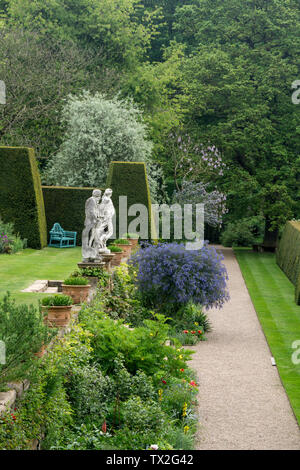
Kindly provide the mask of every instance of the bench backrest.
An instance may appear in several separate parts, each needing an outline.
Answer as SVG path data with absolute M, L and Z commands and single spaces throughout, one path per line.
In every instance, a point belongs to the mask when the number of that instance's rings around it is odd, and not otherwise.
M 57 234 L 63 234 L 64 232 L 64 231 L 60 225 L 59 223 L 55 223 L 53 227 L 50 232 L 50 233 Z

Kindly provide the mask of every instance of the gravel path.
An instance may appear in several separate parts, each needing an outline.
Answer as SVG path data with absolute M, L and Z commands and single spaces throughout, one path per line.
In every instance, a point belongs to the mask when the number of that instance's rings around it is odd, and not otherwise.
M 200 423 L 196 446 L 197 450 L 212 449 L 218 450 L 273 449 L 300 449 L 300 431 L 277 371 L 277 368 L 271 365 L 271 354 L 245 284 L 237 261 L 232 250 L 227 248 L 222 248 L 229 277 L 229 287 L 231 299 L 222 310 L 211 310 L 208 314 L 214 330 L 207 335 L 209 340 L 190 348 L 196 351 L 190 364 L 197 373 L 199 382 L 199 411 Z

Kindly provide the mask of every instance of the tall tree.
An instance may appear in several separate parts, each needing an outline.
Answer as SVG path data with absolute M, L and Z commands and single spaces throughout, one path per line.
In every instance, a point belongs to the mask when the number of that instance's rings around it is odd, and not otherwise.
M 101 58 L 90 52 L 80 49 L 74 44 L 67 41 L 51 40 L 40 38 L 39 34 L 6 29 L 0 29 L 0 78 L 5 81 L 7 93 L 7 104 L 0 107 L 0 141 L 2 145 L 23 146 L 30 146 L 35 148 L 39 157 L 45 158 L 57 150 L 61 142 L 62 132 L 60 125 L 60 111 L 68 94 L 78 92 L 87 87 L 92 91 L 115 92 L 118 87 L 119 78 L 116 72 L 105 67 L 94 65 L 101 62 Z
M 140 0 L 9 0 L 9 14 L 11 23 L 47 36 L 53 37 L 63 40 L 71 40 L 97 50 L 101 49 L 102 55 L 110 65 L 130 68 L 144 56 L 155 28 L 152 30 L 152 15 L 147 13 L 138 16 L 139 9 L 137 5 Z
M 229 203 L 237 216 L 242 205 L 244 214 L 261 212 L 265 215 L 266 223 L 265 243 L 273 243 L 279 227 L 287 218 L 300 213 L 297 205 L 300 201 L 299 185 L 300 175 L 300 117 L 298 108 L 291 102 L 291 84 L 300 74 L 299 65 L 300 43 L 297 32 L 300 28 L 300 7 L 296 2 L 288 0 L 197 0 L 191 5 L 177 9 L 177 21 L 176 28 L 178 37 L 187 44 L 189 54 L 185 60 L 183 87 L 181 100 L 187 124 L 197 136 L 201 135 L 204 141 L 214 143 L 222 152 L 228 167 L 227 176 L 220 181 L 221 186 L 230 190 Z

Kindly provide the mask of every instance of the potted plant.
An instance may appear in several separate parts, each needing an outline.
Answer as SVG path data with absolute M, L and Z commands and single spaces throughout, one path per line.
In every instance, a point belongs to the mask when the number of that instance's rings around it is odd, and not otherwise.
M 62 285 L 62 294 L 70 296 L 73 300 L 73 304 L 78 304 L 82 303 L 88 299 L 89 291 L 91 286 L 88 280 L 84 277 L 80 277 L 78 276 L 74 277 L 70 276 L 72 277 L 67 278 Z
M 123 238 L 128 240 L 131 244 L 134 249 L 137 246 L 139 238 L 139 235 L 135 233 L 127 233 L 123 235 Z
M 114 245 L 110 245 L 109 248 L 114 255 L 115 255 L 111 262 L 112 266 L 119 266 L 121 262 L 124 255 L 124 253 L 121 247 Z
M 42 311 L 45 315 L 44 319 L 45 323 L 52 327 L 62 327 L 67 326 L 70 320 L 71 316 L 71 312 L 73 301 L 71 297 L 66 295 L 56 295 L 52 296 L 46 297 L 42 300 Z
M 132 246 L 130 242 L 126 239 L 118 239 L 114 241 L 113 245 L 120 247 L 124 252 L 124 256 L 129 257 L 131 253 L 131 250 Z M 111 250 L 111 247 L 110 248 Z

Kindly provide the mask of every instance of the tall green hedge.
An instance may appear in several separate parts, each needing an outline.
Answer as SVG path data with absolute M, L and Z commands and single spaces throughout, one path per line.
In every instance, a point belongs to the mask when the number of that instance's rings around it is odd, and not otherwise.
M 135 162 L 111 162 L 107 180 L 107 186 L 113 190 L 113 195 L 112 199 L 116 209 L 116 213 L 119 214 L 119 196 L 127 196 L 127 204 L 128 208 L 135 204 L 143 204 L 148 209 L 148 239 L 151 235 L 151 225 L 153 221 L 151 209 L 151 199 L 145 163 Z M 116 225 L 116 231 L 117 235 L 122 236 L 123 234 L 119 232 L 119 222 L 117 216 Z M 136 216 L 128 217 L 128 224 L 136 218 Z
M 298 305 L 300 305 L 300 222 L 296 221 L 289 221 L 285 226 L 283 232 L 276 254 L 276 259 L 277 263 L 287 276 L 290 280 L 295 286 L 295 300 Z
M 45 211 L 39 172 L 33 149 L 20 147 L 0 147 L 0 216 L 4 222 L 13 222 L 15 230 L 23 238 L 27 239 L 28 247 L 39 249 L 45 247 L 47 242 Z
M 80 245 L 82 233 L 84 227 L 85 215 L 85 203 L 88 198 L 92 196 L 93 188 L 62 187 L 44 186 L 42 188 L 44 196 L 46 215 L 48 235 L 55 222 L 59 222 L 63 229 L 70 231 L 77 231 L 77 244 Z

